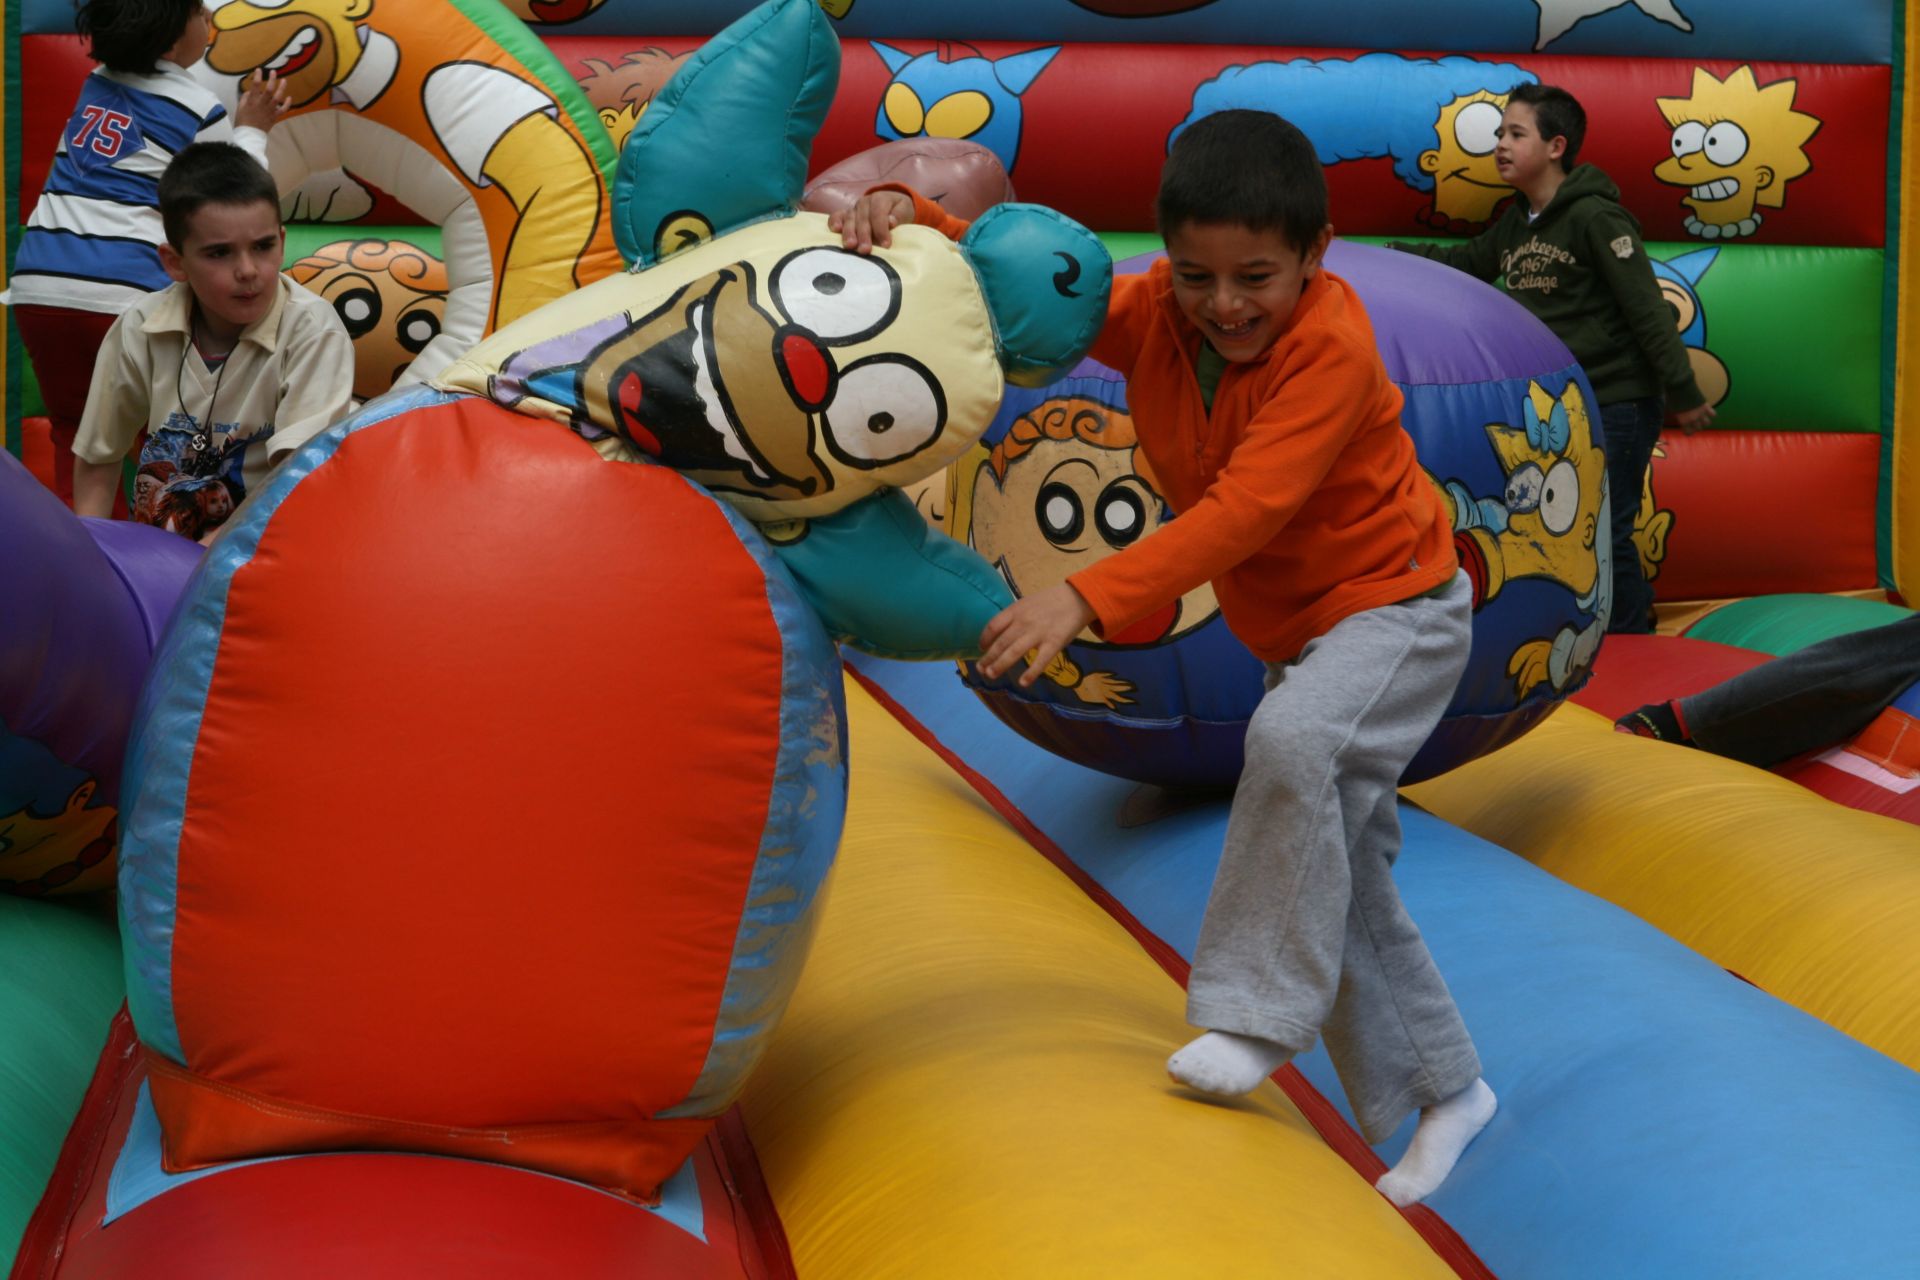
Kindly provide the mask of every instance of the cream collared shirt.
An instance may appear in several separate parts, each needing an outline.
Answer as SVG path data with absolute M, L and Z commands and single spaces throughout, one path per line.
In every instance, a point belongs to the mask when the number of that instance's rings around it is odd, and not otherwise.
M 148 295 L 123 313 L 107 334 L 94 370 L 86 407 L 73 448 L 77 457 L 98 465 L 124 459 L 142 430 L 157 438 L 163 431 L 193 433 L 205 423 L 211 404 L 216 438 L 254 440 L 245 450 L 242 470 L 246 493 L 254 492 L 274 464 L 348 413 L 354 374 L 352 344 L 332 305 L 282 274 L 273 306 L 266 316 L 243 331 L 221 371 L 210 370 L 190 346 L 190 292 L 184 282 Z

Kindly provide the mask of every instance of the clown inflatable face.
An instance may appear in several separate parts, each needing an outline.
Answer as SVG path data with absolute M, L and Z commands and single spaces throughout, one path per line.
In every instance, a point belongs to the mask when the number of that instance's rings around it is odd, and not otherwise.
M 990 422 L 1004 387 L 982 289 L 954 243 L 913 226 L 897 231 L 893 248 L 866 256 L 846 252 L 816 214 L 751 227 L 672 256 L 650 269 L 599 282 L 499 332 L 442 375 L 441 386 L 488 395 L 514 408 L 563 420 L 608 452 L 628 451 L 673 466 L 761 521 L 827 515 L 882 487 L 898 487 L 933 473 L 966 449 Z

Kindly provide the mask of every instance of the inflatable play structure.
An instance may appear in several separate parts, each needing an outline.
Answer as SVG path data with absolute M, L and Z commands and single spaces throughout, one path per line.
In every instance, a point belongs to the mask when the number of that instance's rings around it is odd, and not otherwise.
M 331 300 L 355 340 L 363 409 L 284 466 L 207 552 L 149 528 L 75 519 L 47 490 L 35 384 L 9 339 L 0 524 L 0 1253 L 18 1276 L 1688 1275 L 1895 1276 L 1909 1271 L 1920 1125 L 1920 691 L 1855 740 L 1770 773 L 1610 732 L 1612 714 L 1902 612 L 1920 570 L 1908 293 L 1911 33 L 1895 5 L 1402 3 L 1285 14 L 1257 0 L 665 4 L 652 0 L 232 0 L 217 7 L 210 83 L 275 65 L 300 92 L 273 145 L 294 277 Z M 1080 358 L 1111 270 L 1143 268 L 1157 164 L 1184 122 L 1230 105 L 1288 114 L 1320 147 L 1343 240 L 1329 261 L 1360 290 L 1476 590 L 1475 664 L 1407 787 L 1399 884 L 1474 1034 L 1503 1109 L 1431 1202 L 1402 1213 L 1370 1188 L 1412 1131 L 1366 1146 L 1318 1049 L 1238 1106 L 1202 1106 L 1164 1082 L 1256 671 L 1199 592 L 1139 634 L 1074 645 L 1025 696 L 953 662 L 998 603 L 1174 519 L 1136 455 L 1123 385 Z M 1587 383 L 1562 346 L 1499 292 L 1367 240 L 1470 233 L 1499 207 L 1489 120 L 1516 83 L 1563 83 L 1589 107 L 1589 157 L 1626 191 L 1720 420 L 1704 435 L 1664 439 L 1637 534 L 1669 634 L 1604 640 L 1608 506 Z M 7 8 L 6 195 L 10 228 L 30 209 L 87 62 L 59 0 Z M 979 202 L 963 242 L 912 229 L 871 260 L 844 255 L 817 212 L 866 179 L 906 176 Z

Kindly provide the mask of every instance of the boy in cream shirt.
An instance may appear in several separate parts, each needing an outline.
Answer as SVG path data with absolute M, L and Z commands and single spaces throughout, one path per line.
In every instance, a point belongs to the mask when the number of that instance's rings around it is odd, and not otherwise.
M 280 273 L 284 244 L 276 187 L 267 172 L 237 146 L 215 142 L 184 147 L 160 179 L 159 202 L 167 238 L 160 260 L 174 284 L 137 302 L 114 324 L 101 348 L 75 444 L 75 511 L 100 517 L 110 514 L 123 460 L 144 430 L 135 518 L 205 541 L 281 459 L 348 412 L 353 379 L 352 344 L 331 305 Z

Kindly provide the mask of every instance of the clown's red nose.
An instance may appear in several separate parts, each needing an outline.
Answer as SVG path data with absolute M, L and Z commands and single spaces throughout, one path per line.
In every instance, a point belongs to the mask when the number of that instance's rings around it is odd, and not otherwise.
M 824 404 L 828 394 L 831 369 L 825 352 L 814 339 L 803 333 L 790 331 L 781 338 L 779 356 L 794 393 L 805 409 L 816 410 Z

